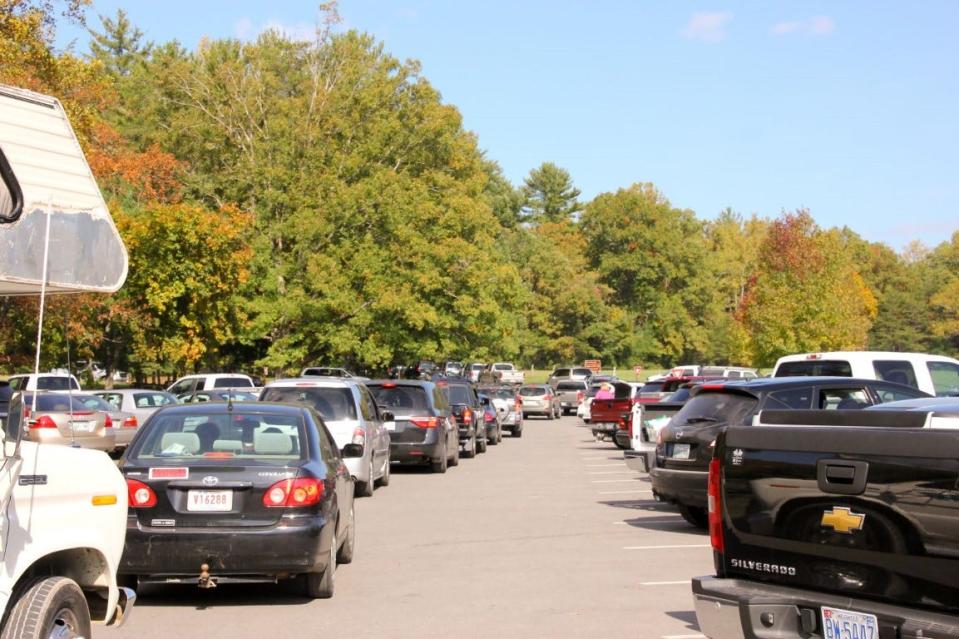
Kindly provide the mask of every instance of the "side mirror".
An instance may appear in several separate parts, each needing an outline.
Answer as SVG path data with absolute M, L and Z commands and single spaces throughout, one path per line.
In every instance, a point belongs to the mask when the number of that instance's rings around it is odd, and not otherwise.
M 351 443 L 344 446 L 341 453 L 344 458 L 357 458 L 362 457 L 364 452 L 363 445 L 359 444 L 355 444 Z
M 392 411 L 386 410 L 381 410 L 380 412 L 381 422 L 390 422 L 395 420 L 395 417 Z

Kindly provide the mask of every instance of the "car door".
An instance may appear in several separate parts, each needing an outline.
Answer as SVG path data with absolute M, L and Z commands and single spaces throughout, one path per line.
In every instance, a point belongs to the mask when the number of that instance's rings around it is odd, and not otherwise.
M 308 411 L 309 418 L 319 438 L 321 457 L 327 469 L 328 479 L 333 481 L 337 507 L 340 514 L 336 535 L 338 539 L 343 539 L 349 522 L 349 515 L 351 511 L 354 492 L 354 483 L 337 447 L 333 438 L 323 422 L 312 411 Z
M 434 386 L 432 390 L 433 396 L 433 405 L 437 415 L 442 420 L 446 427 L 446 441 L 448 450 L 453 450 L 459 446 L 459 441 L 458 428 L 450 410 L 450 406 L 445 394 L 439 387 Z
M 374 468 L 378 469 L 389 452 L 390 439 L 376 405 L 369 390 L 364 385 L 358 385 L 360 396 L 360 411 L 370 433 L 370 438 Z
M 20 453 L 20 442 L 22 430 L 22 417 L 23 413 L 22 396 L 18 394 L 12 398 L 7 419 L 3 423 L 3 455 L 0 467 L 0 558 L 4 558 L 10 528 L 9 521 L 8 508 L 13 489 L 17 484 L 22 464 L 22 459 Z

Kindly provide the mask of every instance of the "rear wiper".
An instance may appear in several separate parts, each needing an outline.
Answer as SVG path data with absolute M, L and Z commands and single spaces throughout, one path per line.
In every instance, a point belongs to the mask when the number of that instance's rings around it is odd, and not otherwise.
M 697 417 L 691 417 L 686 419 L 685 423 L 689 424 L 696 423 L 702 423 L 707 422 L 714 423 L 720 421 L 716 418 L 703 416 Z

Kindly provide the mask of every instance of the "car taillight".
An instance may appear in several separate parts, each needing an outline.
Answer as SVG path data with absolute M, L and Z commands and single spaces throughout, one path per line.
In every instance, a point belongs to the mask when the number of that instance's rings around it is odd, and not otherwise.
M 365 438 L 366 432 L 361 428 L 356 428 L 353 433 L 352 442 L 354 444 L 361 445 L 365 445 Z
M 50 416 L 46 415 L 43 415 L 30 423 L 30 428 L 33 429 L 51 428 L 53 429 L 57 428 L 56 424 Z
M 495 417 L 496 416 L 492 413 L 486 412 L 484 414 L 484 419 L 486 423 L 494 421 Z
M 113 422 L 111 417 L 109 414 L 105 414 L 105 418 L 104 425 L 105 428 L 112 428 L 113 426 Z
M 324 483 L 313 478 L 299 478 L 278 481 L 268 488 L 263 497 L 263 504 L 268 507 L 303 507 L 313 505 L 319 502 L 324 492 Z
M 713 458 L 709 466 L 707 495 L 708 499 L 708 521 L 711 544 L 715 552 L 724 553 L 724 537 L 722 525 L 721 475 L 721 467 L 719 458 Z
M 128 491 L 128 505 L 132 508 L 149 508 L 155 506 L 157 502 L 157 497 L 154 491 L 146 484 L 138 480 L 127 478 L 126 480 Z
M 125 418 L 122 424 L 123 428 L 138 428 L 138 421 L 136 416 L 130 416 Z
M 516 407 L 517 410 L 522 407 L 523 403 L 521 396 L 517 395 L 515 398 L 514 403 Z
M 470 423 L 473 419 L 473 413 L 471 409 L 465 408 L 462 414 L 462 418 L 465 423 Z
M 432 417 L 412 417 L 408 419 L 410 423 L 420 428 L 436 428 L 439 424 L 439 418 L 434 416 Z
M 585 396 L 583 392 L 584 391 L 577 391 L 577 403 L 582 403 L 584 400 Z
M 553 396 L 548 394 L 544 397 L 545 401 L 551 402 L 553 398 Z

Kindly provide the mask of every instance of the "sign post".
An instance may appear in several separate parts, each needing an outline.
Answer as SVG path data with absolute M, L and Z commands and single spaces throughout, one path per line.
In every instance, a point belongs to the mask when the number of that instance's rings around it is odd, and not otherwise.
M 639 381 L 642 373 L 643 369 L 642 365 L 634 365 L 633 370 L 636 381 Z

